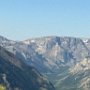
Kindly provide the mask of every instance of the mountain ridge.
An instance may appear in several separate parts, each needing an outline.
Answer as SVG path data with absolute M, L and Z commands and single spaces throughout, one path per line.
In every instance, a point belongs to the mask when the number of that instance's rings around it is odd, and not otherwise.
M 83 66 L 83 62 L 88 59 L 89 62 L 90 58 L 89 60 L 90 54 L 90 39 L 83 39 L 71 37 L 61 37 L 51 36 L 49 37 L 45 37 L 41 38 L 31 39 L 23 41 L 17 42 L 14 44 L 10 44 L 10 45 L 6 43 L 6 46 L 4 45 L 5 48 L 14 54 L 17 58 L 19 58 L 25 62 L 28 65 L 35 67 L 37 69 L 44 75 L 53 83 L 57 90 L 78 90 L 88 90 L 90 89 L 88 85 L 84 86 L 82 86 L 83 85 L 87 84 L 84 80 L 84 79 L 86 80 L 87 79 L 89 85 L 89 79 L 86 78 L 89 77 L 89 71 L 86 69 L 90 66 L 86 65 L 88 64 L 87 62 L 85 66 Z M 72 74 L 72 73 L 73 68 L 75 71 L 73 73 L 77 73 L 75 74 Z M 79 72 L 77 72 L 77 69 L 81 70 Z M 66 83 L 70 81 L 72 82 L 70 83 Z M 2 40 L 1 43 L 3 43 L 5 44 Z M 79 78 L 76 80 L 77 76 Z M 83 69 L 80 69 L 78 68 L 82 68 Z M 82 74 L 81 71 L 83 70 Z M 78 64 L 78 67 L 77 66 Z

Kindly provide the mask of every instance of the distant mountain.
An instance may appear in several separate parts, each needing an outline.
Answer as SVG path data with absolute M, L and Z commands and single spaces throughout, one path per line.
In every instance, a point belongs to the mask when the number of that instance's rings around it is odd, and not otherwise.
M 12 54 L 6 50 L 1 47 L 0 48 L 0 85 L 2 85 L 6 87 L 6 90 L 54 90 L 54 88 L 52 84 L 44 77 L 34 68 L 26 65 L 25 63 L 20 60 L 19 60 L 15 57 L 16 56 Z
M 90 52 L 90 39 L 75 38 L 71 37 L 64 37 L 50 36 L 48 37 L 44 37 L 40 38 L 30 39 L 22 41 L 16 42 L 18 41 L 11 41 L 9 40 L 7 45 L 7 42 L 3 40 L 0 40 L 0 45 L 1 45 L 9 51 L 13 53 L 16 57 L 22 60 L 28 65 L 35 67 L 37 69 L 44 75 L 53 83 L 57 90 L 90 90 L 90 83 L 89 79 L 90 74 L 89 70 Z M 84 63 L 85 63 L 85 65 L 81 64 Z

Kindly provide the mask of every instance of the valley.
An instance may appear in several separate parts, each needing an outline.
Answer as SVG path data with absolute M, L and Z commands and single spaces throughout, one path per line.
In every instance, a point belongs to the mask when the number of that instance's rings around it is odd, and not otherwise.
M 23 41 L 17 41 L 9 40 L 1 36 L 0 39 L 0 46 L 1 46 L 7 50 L 11 53 L 13 53 L 15 56 L 17 58 L 23 62 L 28 66 L 31 66 L 37 69 L 44 77 L 48 78 L 49 82 L 50 80 L 54 86 L 56 90 L 90 90 L 90 39 L 86 39 L 70 37 L 63 37 L 51 36 L 39 38 L 32 39 L 28 39 Z

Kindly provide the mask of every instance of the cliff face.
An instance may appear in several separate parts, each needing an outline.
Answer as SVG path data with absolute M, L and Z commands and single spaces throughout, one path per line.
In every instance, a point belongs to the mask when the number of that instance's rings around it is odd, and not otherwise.
M 29 39 L 24 41 L 18 41 L 20 42 L 9 40 L 3 37 L 0 38 L 0 45 L 5 48 L 9 51 L 13 53 L 13 54 L 17 56 L 16 57 L 21 59 L 26 63 L 29 65 L 33 66 L 39 70 L 39 71 L 44 73 L 45 71 L 45 73 L 52 72 L 59 70 L 62 66 L 68 66 L 70 67 L 76 63 L 80 61 L 86 59 L 84 58 L 90 57 L 90 39 L 84 39 L 69 37 L 56 37 L 50 36 L 52 37 L 45 37 L 33 39 Z

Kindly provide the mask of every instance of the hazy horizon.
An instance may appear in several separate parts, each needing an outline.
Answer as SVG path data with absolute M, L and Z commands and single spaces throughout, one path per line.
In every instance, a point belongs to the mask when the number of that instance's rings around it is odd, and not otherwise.
M 29 37 L 22 39 L 12 39 L 12 38 L 0 35 L 0 36 L 5 38 L 9 40 L 16 41 L 22 41 L 32 39 L 36 39 L 49 37 L 65 37 L 76 38 L 84 40 L 84 39 L 87 40 L 85 39 L 90 39 L 90 37 L 81 37 L 69 36 L 57 36 L 53 35 L 47 36 L 43 36 L 33 37 Z
M 24 40 L 29 38 L 33 38 L 47 36 L 61 36 L 78 37 L 89 38 L 90 36 L 90 4 L 89 6 L 90 1 L 88 0 L 87 1 L 83 0 L 47 0 L 44 1 L 40 0 L 4 0 L 2 1 L 0 1 L 0 35 L 13 40 Z

